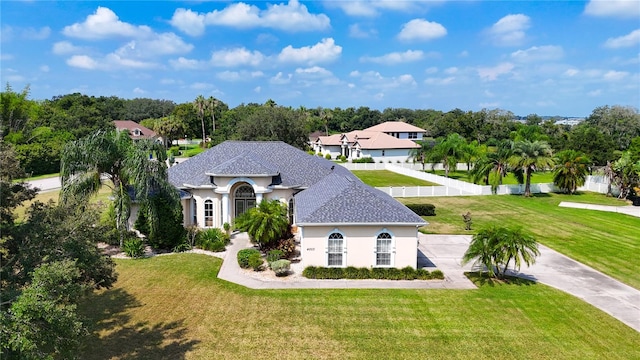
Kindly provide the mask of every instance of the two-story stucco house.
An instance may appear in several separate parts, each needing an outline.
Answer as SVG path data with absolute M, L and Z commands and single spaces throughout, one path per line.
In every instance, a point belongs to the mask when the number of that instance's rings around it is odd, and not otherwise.
M 169 169 L 169 181 L 181 191 L 185 225 L 195 224 L 202 228 L 222 227 L 224 223 L 232 223 L 234 218 L 264 199 L 275 199 L 287 205 L 291 223 L 297 226 L 301 243 L 301 255 L 304 266 L 417 267 L 417 227 L 427 224 L 424 220 L 396 200 L 384 193 L 366 185 L 345 168 L 281 142 L 254 142 L 226 141 Z

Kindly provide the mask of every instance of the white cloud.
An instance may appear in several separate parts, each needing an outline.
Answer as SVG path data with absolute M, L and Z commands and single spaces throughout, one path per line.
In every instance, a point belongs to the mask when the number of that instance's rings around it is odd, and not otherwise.
M 606 17 L 612 17 L 631 18 L 640 16 L 640 5 L 637 0 L 591 0 L 586 6 L 584 12 L 587 15 Z
M 297 68 L 295 71 L 296 74 L 303 75 L 307 75 L 317 77 L 324 77 L 333 76 L 332 72 L 324 68 L 317 66 L 312 66 L 314 67 L 304 68 Z
M 258 66 L 265 60 L 265 56 L 258 51 L 250 51 L 243 47 L 242 48 L 238 48 L 218 51 L 213 53 L 211 57 L 211 63 L 213 66 L 226 67 L 231 67 L 247 65 L 254 66 Z
M 353 38 L 371 38 L 377 36 L 377 31 L 374 29 L 370 29 L 366 30 L 362 29 L 361 28 L 359 24 L 353 24 L 349 26 L 349 36 Z
M 112 37 L 137 37 L 147 35 L 153 31 L 147 26 L 135 26 L 125 22 L 120 21 L 117 15 L 111 9 L 104 7 L 98 7 L 95 13 L 88 16 L 84 22 L 80 23 L 74 23 L 73 25 L 67 26 L 63 29 L 63 34 L 70 37 L 80 38 L 89 40 L 96 39 L 102 39 Z
M 183 57 L 179 57 L 178 59 L 173 60 L 169 60 L 170 65 L 176 70 L 191 69 L 191 70 L 201 68 L 203 65 L 203 63 L 197 60 L 193 59 L 188 59 Z
M 436 67 L 430 67 L 425 70 L 425 73 L 429 74 L 433 74 L 438 72 L 438 68 Z
M 186 43 L 178 36 L 173 33 L 163 33 L 161 34 L 154 34 L 151 38 L 143 40 L 132 40 L 124 46 L 118 49 L 115 53 L 124 57 L 136 57 L 140 58 L 145 57 L 154 57 L 158 55 L 165 55 L 182 54 L 190 52 L 194 46 Z
M 376 57 L 361 57 L 360 60 L 362 62 L 369 62 L 373 63 L 389 65 L 393 65 L 402 63 L 413 62 L 418 61 L 424 58 L 424 53 L 420 50 L 408 50 L 402 53 L 398 52 L 394 52 L 386 54 L 382 56 Z
M 339 58 L 342 52 L 342 47 L 335 44 L 334 38 L 325 38 L 320 42 L 312 46 L 308 46 L 299 48 L 294 48 L 290 45 L 283 49 L 278 56 L 278 59 L 282 62 L 301 63 L 305 63 L 309 65 L 331 62 Z
M 524 50 L 519 50 L 511 53 L 511 58 L 517 61 L 524 62 L 533 62 L 555 60 L 561 59 L 565 55 L 561 46 L 545 45 L 547 46 L 534 46 L 528 49 Z
M 495 45 L 502 46 L 513 46 L 522 44 L 525 39 L 526 35 L 525 31 L 530 27 L 530 18 L 523 14 L 511 14 L 502 18 L 492 25 L 492 26 L 489 30 L 489 34 Z
M 350 16 L 365 17 L 375 17 L 386 11 L 394 11 L 409 12 L 420 8 L 416 2 L 408 1 L 386 0 L 350 0 L 348 1 L 325 1 L 325 6 L 340 8 L 344 13 Z M 426 4 L 424 2 L 420 5 Z
M 67 41 L 62 41 L 54 43 L 52 50 L 53 53 L 57 55 L 61 55 L 81 52 L 84 50 L 80 47 L 75 46 L 71 43 Z
M 499 76 L 504 75 L 509 73 L 513 70 L 514 66 L 513 64 L 506 62 L 497 65 L 493 67 L 482 67 L 477 69 L 478 74 L 482 80 L 488 81 L 492 81 L 496 80 Z
M 198 90 L 206 90 L 214 87 L 212 86 L 214 85 L 207 83 L 199 82 L 195 82 L 189 86 L 191 89 Z
M 133 93 L 138 94 L 145 94 L 146 92 L 146 91 L 138 87 L 136 87 L 133 89 Z
M 564 75 L 571 77 L 572 77 L 578 74 L 580 71 L 576 69 L 572 68 L 570 68 L 564 72 Z
M 280 85 L 290 84 L 292 78 L 292 74 L 288 74 L 285 76 L 282 72 L 278 72 L 275 76 L 270 79 L 270 84 Z
M 443 71 L 447 74 L 451 74 L 450 75 L 457 73 L 459 69 L 456 67 L 450 67 L 446 69 Z
M 417 85 L 415 80 L 411 74 L 405 74 L 395 77 L 384 77 L 379 72 L 373 71 L 369 71 L 362 73 L 358 71 L 352 71 L 350 74 L 351 77 L 358 78 L 363 82 L 364 88 L 371 89 L 389 89 L 403 87 L 413 87 Z
M 607 81 L 616 81 L 623 80 L 629 76 L 629 72 L 620 71 L 610 70 L 603 75 L 603 79 Z
M 173 27 L 177 28 L 187 34 L 193 36 L 197 36 L 203 34 L 205 29 L 205 16 L 189 9 L 178 8 L 174 13 L 170 22 Z
M 245 81 L 254 78 L 262 77 L 264 74 L 260 71 L 255 71 L 251 72 L 247 71 L 224 71 L 216 74 L 216 77 L 224 81 L 232 82 L 241 81 Z
M 45 72 L 45 73 L 50 71 L 50 69 L 48 65 L 43 65 L 39 67 L 40 71 Z
M 198 13 L 188 9 L 179 8 L 175 11 L 170 21 L 171 25 L 192 36 L 203 35 L 206 25 L 225 26 L 240 28 L 252 28 L 259 27 L 270 28 L 288 31 L 307 31 L 324 30 L 330 28 L 330 19 L 324 14 L 311 14 L 305 5 L 301 4 L 296 0 L 291 0 L 286 4 L 267 4 L 266 10 L 260 10 L 257 6 L 244 3 L 234 3 L 221 10 L 215 10 L 208 13 Z
M 31 27 L 23 29 L 21 34 L 23 38 L 30 40 L 42 40 L 46 39 L 50 36 L 51 30 L 48 26 L 46 26 L 39 29 L 31 28 Z
M 420 40 L 426 41 L 442 37 L 448 33 L 445 27 L 438 23 L 434 22 L 430 22 L 424 19 L 414 19 L 402 25 L 402 29 L 398 35 L 398 39 L 405 41 Z
M 427 78 L 424 82 L 429 85 L 447 85 L 452 84 L 455 80 L 456 78 L 452 76 L 444 78 Z
M 640 45 L 640 29 L 637 29 L 626 35 L 615 38 L 610 38 L 605 42 L 604 46 L 608 48 L 614 48 L 612 49 L 618 48 L 631 47 Z M 640 7 L 640 3 L 637 3 L 638 7 Z
M 85 69 L 92 70 L 98 68 L 98 63 L 90 57 L 85 55 L 75 55 L 70 58 L 65 62 L 70 66 Z

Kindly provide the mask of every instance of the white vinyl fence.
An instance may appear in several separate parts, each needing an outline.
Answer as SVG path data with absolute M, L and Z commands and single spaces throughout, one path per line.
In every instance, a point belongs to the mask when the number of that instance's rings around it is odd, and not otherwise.
M 441 186 L 392 187 L 378 187 L 378 189 L 394 197 L 417 197 L 450 196 L 492 195 L 491 186 L 484 186 L 470 183 L 420 171 L 422 169 L 421 164 L 415 164 L 420 166 L 418 170 L 412 169 L 414 164 L 390 164 L 376 163 L 378 164 L 348 164 L 354 168 L 349 170 L 388 170 L 396 173 L 438 184 Z M 589 191 L 603 193 L 607 192 L 608 184 L 603 176 L 587 176 L 584 186 L 578 188 L 578 191 Z M 517 184 L 515 185 L 500 185 L 497 190 L 496 194 L 500 195 L 515 194 L 524 194 L 525 184 Z M 557 192 L 558 188 L 552 183 L 535 183 L 530 185 L 531 194 Z M 614 196 L 618 193 L 617 189 L 614 186 L 613 190 Z M 466 164 L 458 164 L 458 169 L 462 165 L 466 171 Z

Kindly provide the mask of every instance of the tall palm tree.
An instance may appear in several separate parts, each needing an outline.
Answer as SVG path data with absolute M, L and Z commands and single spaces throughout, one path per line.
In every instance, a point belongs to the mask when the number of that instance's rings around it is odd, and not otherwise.
M 428 155 L 433 146 L 432 142 L 425 140 L 420 140 L 415 142 L 420 146 L 410 150 L 409 157 L 415 162 L 420 162 L 422 165 L 422 170 L 425 171 L 425 164 L 427 161 Z
M 564 191 L 565 193 L 574 194 L 577 188 L 578 187 L 584 185 L 587 176 L 589 172 L 589 168 L 591 161 L 585 154 L 574 150 L 565 150 L 556 154 L 556 164 L 553 171 L 554 175 L 553 181 L 555 185 Z
M 60 195 L 61 202 L 65 202 L 73 198 L 85 203 L 93 195 L 97 193 L 102 185 L 101 180 L 104 176 L 109 181 L 106 185 L 111 188 L 113 197 L 117 228 L 121 235 L 120 239 L 122 244 L 123 235 L 128 229 L 128 220 L 130 215 L 131 197 L 128 189 L 133 188 L 137 200 L 142 204 L 149 204 L 149 195 L 159 193 L 167 194 L 174 205 L 180 204 L 176 189 L 168 182 L 166 170 L 166 152 L 163 146 L 150 140 L 141 140 L 134 143 L 126 131 L 118 131 L 114 130 L 106 131 L 100 130 L 84 138 L 68 143 L 62 151 L 60 172 L 62 187 Z M 157 216 L 154 209 L 150 209 L 152 227 L 158 227 Z M 152 154 L 156 159 L 149 158 Z
M 509 163 L 512 167 L 522 170 L 525 180 L 525 187 L 524 196 L 527 197 L 531 196 L 530 183 L 531 185 L 531 176 L 533 172 L 550 168 L 554 165 L 554 162 L 550 146 L 545 141 L 532 141 L 525 140 L 514 142 L 513 149 L 514 154 L 510 158 Z
M 207 103 L 205 99 L 202 95 L 198 95 L 196 99 L 194 100 L 193 104 L 197 112 L 198 116 L 201 121 L 202 131 L 202 147 L 206 146 L 205 141 L 206 143 L 206 135 L 205 131 L 204 114 L 206 109 Z
M 221 102 L 219 100 L 211 96 L 210 96 L 207 101 L 206 105 L 207 109 L 209 109 L 211 113 L 212 121 L 212 138 L 214 134 L 216 129 L 215 120 L 215 111 L 218 106 Z
M 496 147 L 492 148 L 481 157 L 477 159 L 471 172 L 471 178 L 474 183 L 477 183 L 483 180 L 492 187 L 492 192 L 496 193 L 498 186 L 502 184 L 502 179 L 506 176 L 509 169 L 509 161 L 513 153 L 512 144 L 509 140 L 498 143 Z
M 433 168 L 436 163 L 442 163 L 445 170 L 445 175 L 447 178 L 451 167 L 455 168 L 458 162 L 463 156 L 464 149 L 466 146 L 466 142 L 465 138 L 456 133 L 452 133 L 445 138 L 436 143 L 429 153 L 428 160 L 434 163 Z

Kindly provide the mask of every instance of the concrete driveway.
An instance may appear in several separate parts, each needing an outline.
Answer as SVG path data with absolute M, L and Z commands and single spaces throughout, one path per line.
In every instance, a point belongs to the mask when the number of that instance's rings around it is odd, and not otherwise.
M 640 291 L 618 281 L 606 275 L 567 257 L 543 245 L 539 245 L 540 255 L 533 266 L 520 268 L 520 273 L 511 273 L 514 275 L 534 280 L 561 290 L 579 298 L 609 314 L 634 329 L 640 332 Z M 429 267 L 436 267 L 444 272 L 446 276 L 456 279 L 464 277 L 463 272 L 471 270 L 471 265 L 461 266 L 461 259 L 471 240 L 472 236 L 468 235 L 429 235 L 419 234 L 419 262 Z M 420 258 L 420 252 L 427 258 Z

